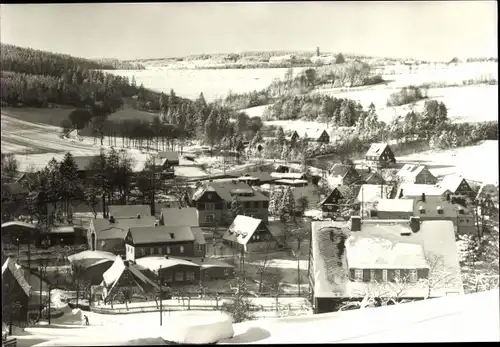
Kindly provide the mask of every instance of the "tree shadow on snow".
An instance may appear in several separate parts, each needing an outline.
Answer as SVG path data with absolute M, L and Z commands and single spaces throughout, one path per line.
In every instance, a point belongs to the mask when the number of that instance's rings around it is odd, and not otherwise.
M 247 343 L 256 342 L 270 337 L 271 335 L 268 331 L 259 327 L 250 327 L 245 333 L 237 335 L 230 339 L 228 342 L 235 343 Z

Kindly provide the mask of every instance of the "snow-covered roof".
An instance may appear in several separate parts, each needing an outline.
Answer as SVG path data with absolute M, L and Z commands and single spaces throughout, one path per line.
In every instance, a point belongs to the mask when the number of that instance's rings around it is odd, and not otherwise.
M 345 244 L 347 260 L 349 268 L 362 269 L 422 269 L 429 268 L 422 245 L 402 242 L 398 243 L 382 238 L 375 238 L 363 236 L 361 233 L 350 235 Z
M 232 202 L 234 195 L 238 195 L 240 201 L 269 201 L 269 198 L 264 195 L 260 192 L 255 190 L 247 184 L 236 179 L 232 179 L 227 181 L 210 182 L 204 186 L 199 188 L 193 195 L 193 200 L 195 201 L 199 199 L 205 192 L 215 192 L 222 199 L 227 202 Z M 240 195 L 238 194 L 244 192 L 250 193 L 246 195 Z
M 457 204 L 454 204 L 442 197 L 431 196 L 426 198 L 424 203 L 421 199 L 415 198 L 414 213 L 417 216 L 421 215 L 427 218 L 432 218 L 434 217 L 439 218 L 457 218 L 459 209 L 463 208 L 464 215 L 470 215 L 472 211 Z M 420 213 L 422 209 L 425 210 L 425 215 Z M 438 212 L 438 208 L 443 212 L 440 213 Z
M 191 231 L 194 237 L 194 239 L 195 243 L 201 245 L 206 243 L 206 242 L 202 229 L 199 227 L 191 227 Z
M 319 138 L 325 131 L 324 129 L 312 128 L 297 128 L 292 132 L 292 136 L 295 131 L 299 137 L 300 138 L 314 139 L 315 140 Z
M 263 220 L 243 215 L 237 215 L 230 227 L 226 231 L 223 237 L 223 239 L 230 241 L 236 242 L 245 246 L 249 240 L 250 240 L 254 233 L 262 222 Z
M 165 208 L 161 209 L 161 217 L 163 220 L 163 224 L 167 226 L 172 225 L 199 226 L 198 216 L 198 212 L 196 208 L 190 207 L 185 207 L 183 208 Z
M 112 205 L 108 207 L 109 215 L 114 217 L 115 219 L 128 218 L 137 218 L 139 214 L 141 218 L 146 217 L 151 217 L 151 207 L 148 205 Z
M 175 161 L 179 161 L 179 156 L 177 152 L 171 151 L 163 151 L 158 153 L 158 158 L 162 159 L 163 160 Z
M 407 164 L 406 164 L 397 172 L 397 176 L 402 178 L 404 180 L 414 181 L 416 178 L 426 167 L 425 165 Z
M 407 212 L 412 213 L 414 210 L 414 199 L 379 199 L 376 208 L 378 211 L 391 212 Z
M 23 291 L 29 298 L 30 294 L 31 287 L 28 283 L 24 277 L 21 267 L 16 266 L 16 264 L 10 257 L 8 258 L 7 258 L 2 266 L 2 280 L 3 282 L 3 277 L 6 272 L 9 271 L 19 284 Z
M 2 224 L 1 227 L 2 229 L 5 228 L 13 226 L 23 227 L 32 229 L 36 229 L 37 225 L 35 224 L 22 222 L 20 221 L 10 221 Z
M 393 188 L 392 186 L 388 185 L 375 185 L 365 184 L 361 186 L 357 198 L 358 202 L 369 203 L 374 203 L 384 198 L 388 198 Z
M 446 196 L 447 193 L 451 194 L 451 191 L 436 185 L 418 184 L 413 184 L 405 183 L 400 185 L 395 198 L 403 197 L 401 198 L 416 197 L 420 197 L 423 193 L 427 196 Z
M 97 239 L 101 240 L 106 239 L 124 239 L 128 232 L 130 228 L 137 227 L 153 227 L 156 222 L 155 217 L 148 216 L 150 217 L 133 218 L 129 218 L 115 219 L 115 223 L 112 223 L 107 219 L 100 218 L 94 219 L 91 222 L 97 235 Z
M 408 220 L 362 220 L 361 231 L 351 232 L 347 222 L 312 222 L 312 253 L 314 261 L 312 267 L 314 271 L 314 292 L 316 297 L 346 297 L 359 295 L 363 290 L 367 290 L 371 284 L 366 282 L 352 282 L 342 273 L 346 269 L 340 269 L 337 263 L 338 260 L 333 257 L 335 244 L 331 242 L 329 233 L 332 227 L 341 230 L 349 236 L 353 235 L 375 239 L 380 239 L 396 243 L 416 244 L 422 247 L 427 260 L 437 258 L 441 259 L 434 271 L 448 274 L 448 280 L 439 287 L 434 288 L 432 296 L 444 296 L 451 292 L 463 294 L 463 288 L 456 244 L 454 226 L 452 221 L 446 220 L 422 221 L 418 232 L 411 232 Z M 405 296 L 425 296 L 425 287 L 421 284 L 417 284 L 405 291 Z
M 388 146 L 388 144 L 386 143 L 372 143 L 369 149 L 366 154 L 366 156 L 374 156 L 379 157 L 384 151 Z
M 103 280 L 106 287 L 111 286 L 109 285 L 114 285 L 121 275 L 125 269 L 126 268 L 124 263 L 121 257 L 120 256 L 116 256 L 115 260 L 111 267 L 103 274 Z
M 137 264 L 154 272 L 157 272 L 159 268 L 166 268 L 175 266 L 180 265 L 184 265 L 188 266 L 199 267 L 199 265 L 187 260 L 175 258 L 169 256 L 168 258 L 159 256 L 150 256 L 146 257 L 142 257 L 135 260 L 136 264 Z
M 93 259 L 100 260 L 105 259 L 114 261 L 116 259 L 116 255 L 112 253 L 104 251 L 98 250 L 87 250 L 68 256 L 68 260 L 71 262 L 79 261 L 89 259 Z
M 285 185 L 302 184 L 306 184 L 308 183 L 307 180 L 299 179 L 279 179 L 275 181 L 277 185 L 281 184 Z
M 448 175 L 444 177 L 443 177 L 442 181 L 438 183 L 439 186 L 445 189 L 447 189 L 454 193 L 457 190 L 464 179 L 464 177 L 456 175 Z

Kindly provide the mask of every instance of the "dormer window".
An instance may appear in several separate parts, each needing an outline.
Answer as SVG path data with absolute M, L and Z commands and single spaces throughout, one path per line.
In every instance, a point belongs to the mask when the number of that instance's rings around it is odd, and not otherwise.
M 443 210 L 441 206 L 438 206 L 437 209 L 437 213 L 439 214 L 443 214 Z
M 423 206 L 420 206 L 419 209 L 420 214 L 425 214 L 426 212 L 426 211 Z
M 458 210 L 459 214 L 463 214 L 462 215 L 465 213 L 463 208 L 461 208 Z

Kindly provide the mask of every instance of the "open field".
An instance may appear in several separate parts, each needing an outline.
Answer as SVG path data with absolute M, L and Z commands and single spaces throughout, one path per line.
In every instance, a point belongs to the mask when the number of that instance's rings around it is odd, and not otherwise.
M 130 80 L 134 75 L 137 85 L 143 84 L 145 88 L 147 88 L 168 94 L 172 88 L 178 96 L 192 99 L 196 99 L 202 91 L 207 102 L 226 96 L 229 91 L 236 93 L 244 93 L 256 90 L 262 90 L 269 86 L 275 78 L 283 79 L 287 69 L 283 68 L 263 69 L 235 69 L 213 70 L 179 70 L 155 67 L 149 67 L 145 70 L 110 70 L 105 72 L 128 77 Z M 306 68 L 294 68 L 294 73 L 298 74 Z

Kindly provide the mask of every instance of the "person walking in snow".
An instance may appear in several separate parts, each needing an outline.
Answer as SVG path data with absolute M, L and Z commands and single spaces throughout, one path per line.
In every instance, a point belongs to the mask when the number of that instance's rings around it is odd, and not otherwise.
M 89 326 L 89 320 L 87 315 L 84 315 L 85 325 L 88 326 Z

